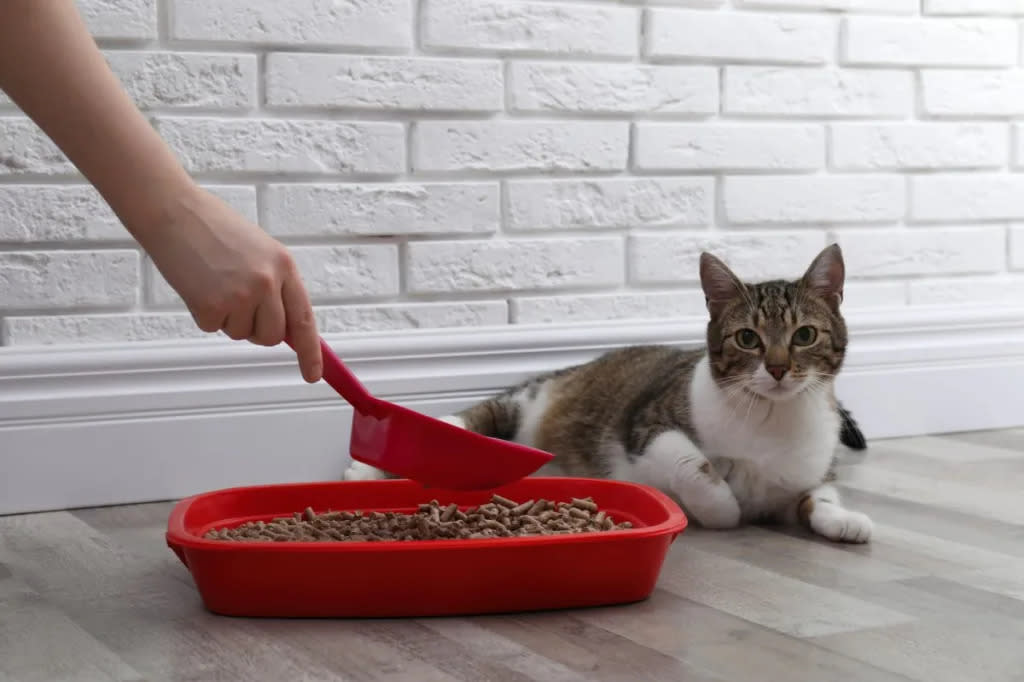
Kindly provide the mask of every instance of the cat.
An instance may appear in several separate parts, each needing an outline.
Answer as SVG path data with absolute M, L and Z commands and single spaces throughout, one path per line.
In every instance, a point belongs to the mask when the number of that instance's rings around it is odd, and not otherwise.
M 665 492 L 678 503 L 691 520 L 708 529 L 727 529 L 750 523 L 799 524 L 832 541 L 868 543 L 874 526 L 867 515 L 843 507 L 835 486 L 835 451 L 840 441 L 859 450 L 866 446 L 858 425 L 834 396 L 834 380 L 844 360 L 849 335 L 840 311 L 846 270 L 840 247 L 834 243 L 818 254 L 800 279 L 744 283 L 717 256 L 701 253 L 699 274 L 709 316 L 704 347 L 693 351 L 652 344 L 615 349 L 589 362 L 543 374 L 442 419 L 488 436 L 519 442 L 556 455 L 538 474 L 611 478 L 647 484 Z M 389 477 L 384 472 L 355 461 L 343 475 L 348 480 Z

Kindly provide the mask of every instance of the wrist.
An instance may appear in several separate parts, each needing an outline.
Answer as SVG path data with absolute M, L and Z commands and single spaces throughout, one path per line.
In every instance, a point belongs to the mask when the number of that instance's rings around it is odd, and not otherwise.
M 203 201 L 203 190 L 184 173 L 184 177 L 155 182 L 146 182 L 121 188 L 117 195 L 105 197 L 125 227 L 146 251 L 156 246 L 169 231 L 189 222 L 185 216 L 194 216 Z

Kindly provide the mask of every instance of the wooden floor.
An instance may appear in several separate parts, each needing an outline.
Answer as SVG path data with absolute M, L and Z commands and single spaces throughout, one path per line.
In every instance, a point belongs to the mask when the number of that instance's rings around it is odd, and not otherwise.
M 204 611 L 185 569 L 165 546 L 162 536 L 170 503 L 0 517 L 0 680 L 20 682 L 70 680 L 379 680 L 438 681 L 717 680 L 767 682 L 858 680 L 907 680 L 965 682 L 1024 680 L 1024 430 L 875 442 L 866 454 L 845 456 L 845 500 L 875 519 L 875 538 L 869 546 L 843 546 L 812 539 L 802 533 L 754 528 L 725 532 L 688 531 L 675 543 L 652 599 L 632 606 L 479 618 L 370 621 L 247 620 L 217 617 Z

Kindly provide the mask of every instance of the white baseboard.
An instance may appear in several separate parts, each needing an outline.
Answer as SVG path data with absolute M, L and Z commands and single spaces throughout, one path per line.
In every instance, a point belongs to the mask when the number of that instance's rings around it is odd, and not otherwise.
M 347 464 L 348 406 L 324 384 L 303 384 L 288 348 L 269 349 L 217 339 L 200 341 L 0 350 L 0 514 L 175 498 L 223 486 L 337 478 Z M 958 308 L 851 312 L 848 317 L 852 343 L 837 392 L 871 439 L 1024 425 L 1020 386 L 1024 385 L 1024 309 L 970 309 Z M 455 410 L 533 373 L 588 359 L 607 349 L 635 343 L 666 343 L 692 347 L 703 342 L 703 319 L 558 326 L 522 326 L 354 335 L 328 339 L 373 393 L 436 416 Z

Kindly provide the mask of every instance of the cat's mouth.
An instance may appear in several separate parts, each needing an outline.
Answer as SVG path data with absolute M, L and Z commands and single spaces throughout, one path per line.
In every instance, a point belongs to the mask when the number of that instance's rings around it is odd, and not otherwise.
M 791 399 L 803 391 L 806 385 L 806 382 L 799 380 L 772 381 L 771 383 L 753 380 L 747 389 L 761 398 L 773 401 L 783 401 Z

